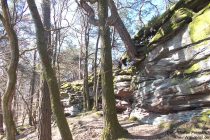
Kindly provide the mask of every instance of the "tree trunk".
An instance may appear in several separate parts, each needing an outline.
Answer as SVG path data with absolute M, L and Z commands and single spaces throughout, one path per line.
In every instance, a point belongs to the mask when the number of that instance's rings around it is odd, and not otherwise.
M 17 102 L 17 96 L 16 98 L 17 94 L 15 94 L 13 98 L 13 108 L 12 106 L 13 114 L 13 119 L 17 126 L 17 124 L 16 121 L 17 123 L 16 116 L 17 112 L 16 108 Z M 17 87 L 17 86 L 16 85 L 16 87 Z
M 97 78 L 96 90 L 95 95 L 95 100 L 96 108 L 98 111 L 99 107 L 98 105 L 99 95 L 99 90 L 100 78 L 101 72 L 101 68 L 100 66 L 99 71 Z
M 34 20 L 36 30 L 37 44 L 38 51 L 40 56 L 44 73 L 44 76 L 47 82 L 48 87 L 50 92 L 51 98 L 52 108 L 55 115 L 57 124 L 62 138 L 64 140 L 72 140 L 72 136 L 67 121 L 65 117 L 63 108 L 60 101 L 60 93 L 58 85 L 56 76 L 51 64 L 49 54 L 48 56 L 47 47 L 47 42 L 44 37 L 45 35 L 45 31 L 40 17 L 34 0 L 27 0 L 28 5 L 32 16 Z
M 38 139 L 41 140 L 49 140 L 53 139 L 50 137 L 52 136 L 51 131 L 51 115 L 52 113 L 50 105 L 50 96 L 49 91 L 46 80 L 43 80 L 43 76 L 40 84 L 41 85 L 40 92 L 41 90 L 40 97 L 40 103 L 39 118 L 40 122 L 39 120 L 38 133 L 39 131 L 38 135 Z
M 96 110 L 98 110 L 98 100 L 97 102 L 98 98 L 96 93 L 97 87 L 97 62 L 98 48 L 100 36 L 100 33 L 98 33 L 98 35 L 96 45 L 95 51 L 94 66 L 94 78 L 93 93 L 95 94 L 94 97 L 94 105 L 93 109 Z
M 127 48 L 128 54 L 131 59 L 135 59 L 136 55 L 137 55 L 136 48 L 135 48 L 133 40 L 132 40 L 130 35 L 128 31 L 123 22 L 118 13 L 118 11 L 115 4 L 113 0 L 108 0 L 108 5 L 110 9 L 111 12 L 110 25 L 114 26 L 117 31 L 118 31 L 119 35 L 124 43 L 126 48 Z
M 112 51 L 110 36 L 110 30 L 108 26 L 106 26 L 106 21 L 108 17 L 108 2 L 103 0 L 99 0 L 99 20 L 101 39 L 101 70 L 102 90 L 102 100 L 103 104 L 104 122 L 104 127 L 103 132 L 102 139 L 107 140 L 113 140 L 123 136 L 127 134 L 127 131 L 123 129 L 120 125 L 118 121 L 117 116 L 115 105 L 115 101 L 113 84 L 112 67 L 112 58 L 111 49 Z
M 8 5 L 6 0 L 1 0 L 1 5 L 2 7 L 3 17 L 0 13 L 0 18 L 3 24 L 8 36 L 9 40 L 9 44 L 11 52 L 11 56 L 9 66 L 7 71 L 8 77 L 7 84 L 5 92 L 3 96 L 3 115 L 4 121 L 6 128 L 6 134 L 7 140 L 15 140 L 16 133 L 16 129 L 15 124 L 13 120 L 12 107 L 12 101 L 15 93 L 15 89 L 17 77 L 17 69 L 19 58 L 19 52 L 18 39 L 15 30 L 14 30 L 11 22 L 9 10 Z
M 52 139 L 51 128 L 51 114 L 52 114 L 50 102 L 50 95 L 46 79 L 45 80 L 44 76 L 41 76 L 40 85 L 41 85 L 40 92 L 40 100 L 39 120 L 38 133 L 39 131 L 38 138 L 40 140 L 50 140 Z M 46 30 L 50 30 L 51 26 L 51 21 L 50 19 L 51 11 L 50 5 L 51 7 L 51 1 L 49 0 L 42 0 L 42 4 L 43 22 L 43 26 L 44 26 Z M 44 37 L 46 41 L 49 56 L 52 56 L 51 41 L 51 34 L 49 31 L 45 31 L 45 35 Z
M 84 92 L 83 90 L 84 94 L 84 101 L 83 105 L 85 105 L 84 108 L 85 111 L 89 111 L 91 109 L 90 106 L 90 101 L 89 92 L 88 77 L 88 54 L 89 38 L 89 33 L 90 29 L 88 23 L 85 24 L 87 24 L 85 28 L 85 58 L 84 73 Z
M 3 134 L 4 133 L 3 124 L 3 118 L 2 105 L 1 106 L 2 102 L 2 97 L 0 92 L 0 134 Z
M 117 116 L 115 105 L 114 88 L 113 89 L 112 62 L 111 47 L 110 34 L 110 30 L 108 26 L 106 26 L 106 21 L 108 17 L 108 2 L 105 0 L 99 0 L 99 22 L 100 26 L 101 42 L 101 66 L 102 92 L 103 111 L 104 115 L 104 127 L 103 132 L 102 139 L 107 140 L 114 140 L 123 136 L 127 134 L 128 132 L 121 127 L 118 121 Z
M 32 125 L 30 126 L 35 125 L 37 124 L 33 124 L 33 96 L 35 92 L 35 88 L 36 74 L 36 49 L 34 52 L 33 65 L 33 69 L 32 78 L 30 84 L 30 102 L 29 106 L 30 104 L 29 115 L 29 125 Z

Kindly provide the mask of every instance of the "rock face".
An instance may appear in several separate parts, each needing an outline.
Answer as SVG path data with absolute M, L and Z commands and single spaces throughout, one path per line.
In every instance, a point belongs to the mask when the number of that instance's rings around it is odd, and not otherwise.
M 118 113 L 122 113 L 123 112 L 129 115 L 131 108 L 133 97 L 133 91 L 131 89 L 132 73 L 133 73 L 132 68 L 128 69 L 124 68 L 126 69 L 122 69 L 115 72 L 114 79 L 115 96 L 116 100 L 116 108 Z
M 163 36 L 160 41 L 147 47 L 149 47 L 149 52 L 146 56 L 144 60 L 138 63 L 138 73 L 135 79 L 135 87 L 137 87 L 137 91 L 135 94 L 135 104 L 136 108 L 142 108 L 150 112 L 154 112 L 164 114 L 182 111 L 186 110 L 190 110 L 203 107 L 210 106 L 210 37 L 210 3 L 208 6 L 196 13 L 195 13 L 190 22 L 183 25 L 176 31 L 171 31 L 170 36 Z

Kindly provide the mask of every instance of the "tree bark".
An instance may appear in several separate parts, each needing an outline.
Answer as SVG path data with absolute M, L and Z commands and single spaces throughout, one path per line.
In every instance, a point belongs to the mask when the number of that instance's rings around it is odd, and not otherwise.
M 100 26 L 101 42 L 101 66 L 102 92 L 103 114 L 104 114 L 104 127 L 103 132 L 102 139 L 107 140 L 113 140 L 121 137 L 127 134 L 127 131 L 123 129 L 120 125 L 118 121 L 117 116 L 115 105 L 115 101 L 113 84 L 112 67 L 112 59 L 111 50 L 112 50 L 111 46 L 110 35 L 110 31 L 109 26 L 105 25 L 108 17 L 108 1 L 106 0 L 99 0 L 99 22 Z
M 80 81 L 82 78 L 82 72 L 81 74 L 82 68 L 82 45 L 80 45 L 80 49 L 79 58 L 79 69 L 78 74 Z
M 64 140 L 72 140 L 72 136 L 67 121 L 65 117 L 63 108 L 60 101 L 60 93 L 58 85 L 56 76 L 51 64 L 49 56 L 47 50 L 47 42 L 44 37 L 45 36 L 45 32 L 44 27 L 42 23 L 41 19 L 34 0 L 27 0 L 28 5 L 32 16 L 34 20 L 36 30 L 37 44 L 38 51 L 40 56 L 44 73 L 44 76 L 47 81 L 47 82 L 51 97 L 51 103 L 53 111 L 55 115 L 57 124 L 62 138 Z
M 51 114 L 52 114 L 50 102 L 50 95 L 46 79 L 45 80 L 44 76 L 41 76 L 40 85 L 41 85 L 40 92 L 40 102 L 39 107 L 40 105 L 39 114 L 39 120 L 38 133 L 39 131 L 38 138 L 40 140 L 50 140 L 52 139 L 51 128 Z M 43 26 L 44 26 L 46 30 L 50 30 L 51 26 L 51 19 L 50 21 L 51 15 L 51 10 L 50 5 L 51 7 L 51 1 L 49 0 L 42 0 L 42 4 L 43 22 Z M 44 38 L 45 38 L 49 56 L 52 56 L 51 41 L 51 34 L 49 31 L 45 31 L 45 35 Z
M 95 51 L 94 66 L 94 78 L 93 93 L 95 94 L 94 97 L 94 105 L 93 109 L 96 110 L 98 110 L 98 100 L 97 102 L 98 98 L 98 97 L 96 93 L 97 89 L 97 62 L 98 48 L 100 36 L 100 31 L 98 34 L 96 45 Z
M 38 139 L 41 140 L 50 140 L 52 139 L 51 128 L 51 115 L 52 113 L 50 103 L 50 96 L 49 91 L 46 80 L 42 80 L 45 79 L 42 77 L 40 85 L 41 85 L 40 92 L 41 90 L 40 97 L 40 103 L 39 118 L 38 135 Z
M 0 134 L 3 134 L 4 133 L 3 124 L 3 117 L 2 104 L 1 106 L 2 102 L 2 96 L 0 91 Z
M 7 140 L 15 140 L 16 132 L 16 127 L 13 119 L 12 108 L 12 101 L 15 93 L 15 89 L 17 77 L 17 69 L 19 58 L 19 52 L 18 39 L 15 31 L 11 22 L 9 10 L 8 5 L 6 0 L 1 0 L 1 3 L 3 15 L 0 14 L 0 18 L 7 33 L 9 41 L 9 44 L 11 52 L 11 56 L 9 66 L 7 71 L 8 77 L 7 84 L 5 92 L 3 96 L 3 115 L 4 121 L 6 128 L 6 134 Z
M 84 92 L 83 90 L 84 94 L 84 99 L 85 111 L 89 111 L 91 109 L 90 106 L 90 101 L 89 92 L 88 77 L 88 54 L 89 38 L 89 33 L 90 29 L 88 23 L 84 23 L 88 25 L 85 26 L 85 58 L 84 73 Z M 85 20 L 84 22 L 86 22 Z
M 99 88 L 100 80 L 101 70 L 101 66 L 99 69 L 99 73 L 98 73 L 96 86 L 95 99 L 96 108 L 98 111 L 99 107 L 99 103 L 98 105 L 99 97 Z
M 35 88 L 36 74 L 36 49 L 34 52 L 33 64 L 33 68 L 32 77 L 30 84 L 30 102 L 29 106 L 30 104 L 29 115 L 29 125 L 32 125 L 30 126 L 35 125 L 37 124 L 33 124 L 33 96 L 35 92 Z

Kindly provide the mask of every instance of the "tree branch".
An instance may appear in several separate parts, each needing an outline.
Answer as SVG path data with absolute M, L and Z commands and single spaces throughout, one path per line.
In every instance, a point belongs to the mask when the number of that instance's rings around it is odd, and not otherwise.
M 0 20 L 1 20 L 3 24 L 5 24 L 5 20 L 2 14 L 0 12 Z
M 20 54 L 21 57 L 23 55 L 27 52 L 32 51 L 38 49 L 36 47 L 34 48 L 23 50 Z
M 108 0 L 108 5 L 110 9 L 111 13 L 111 16 L 107 18 L 106 22 L 106 26 L 114 26 L 118 32 L 127 49 L 129 57 L 133 59 L 135 58 L 136 52 L 134 44 L 125 26 L 118 13 L 118 10 L 116 6 L 114 1 L 112 0 Z M 83 9 L 86 11 L 89 19 L 89 23 L 93 24 L 93 25 L 97 26 L 99 25 L 99 21 L 96 19 L 95 18 L 95 13 L 93 9 L 90 5 L 86 4 L 88 3 L 86 2 L 93 3 L 97 2 L 97 0 L 80 0 L 80 3 L 76 0 L 77 4 Z
M 80 0 L 80 4 L 78 1 L 77 3 L 79 6 L 80 7 L 85 10 L 86 14 L 87 13 L 89 20 L 88 18 L 89 23 L 94 24 L 92 25 L 98 26 L 99 24 L 99 20 L 95 18 L 95 13 L 92 7 L 87 4 L 87 1 L 91 3 L 94 3 L 98 0 L 89 0 L 91 1 L 87 0 Z
M 0 36 L 0 40 L 7 39 L 9 38 L 6 36 L 8 34 L 5 34 Z

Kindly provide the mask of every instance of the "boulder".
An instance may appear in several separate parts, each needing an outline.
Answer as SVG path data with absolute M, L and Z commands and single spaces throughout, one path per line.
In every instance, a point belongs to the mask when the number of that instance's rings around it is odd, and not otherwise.
M 133 92 L 128 90 L 123 89 L 119 89 L 121 90 L 118 90 L 116 94 L 115 93 L 116 98 L 124 99 L 128 99 L 132 97 L 133 96 Z
M 130 85 L 131 83 L 127 81 L 122 81 L 124 82 L 117 82 L 115 85 L 115 86 L 117 89 L 122 88 L 126 88 L 130 87 Z
M 116 109 L 118 113 L 123 113 L 121 112 L 125 111 L 131 106 L 129 102 L 122 100 L 116 100 Z
M 132 77 L 131 75 L 117 75 L 119 76 L 115 76 L 114 82 L 117 82 L 115 83 L 120 82 L 127 81 L 131 81 Z
M 64 112 L 70 114 L 70 116 L 75 116 L 81 112 L 81 105 L 79 104 L 75 104 L 77 105 L 74 105 L 70 107 L 64 109 Z

